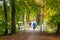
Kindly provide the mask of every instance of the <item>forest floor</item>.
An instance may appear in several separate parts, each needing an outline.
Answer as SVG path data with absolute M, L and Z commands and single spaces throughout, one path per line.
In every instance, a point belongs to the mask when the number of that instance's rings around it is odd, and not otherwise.
M 19 33 L 12 35 L 0 36 L 0 40 L 60 40 L 60 35 L 58 34 L 50 34 L 42 33 L 38 31 L 33 30 L 31 31 L 26 31 L 22 33 Z

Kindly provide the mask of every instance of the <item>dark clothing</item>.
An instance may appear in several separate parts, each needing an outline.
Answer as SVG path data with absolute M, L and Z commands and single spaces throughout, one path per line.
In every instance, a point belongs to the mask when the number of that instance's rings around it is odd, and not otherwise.
M 31 26 L 31 21 L 29 24 L 30 28 Z
M 28 24 L 31 25 L 31 23 Z
M 35 29 L 37 25 L 34 21 L 33 24 L 33 29 Z

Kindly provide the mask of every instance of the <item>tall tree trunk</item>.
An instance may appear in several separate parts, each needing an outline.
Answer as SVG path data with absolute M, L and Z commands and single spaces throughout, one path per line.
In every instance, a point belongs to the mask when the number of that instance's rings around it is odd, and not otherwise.
M 41 0 L 41 16 L 40 21 L 41 19 L 40 23 L 41 31 L 43 31 L 42 27 L 43 23 L 43 19 L 44 11 L 44 5 L 43 7 L 44 3 L 43 5 L 43 0 Z
M 16 21 L 15 17 L 16 15 L 15 4 L 15 0 L 11 0 L 11 4 L 12 10 L 12 34 L 15 34 L 16 32 Z
M 26 27 L 26 14 L 27 14 L 26 10 L 27 12 L 26 8 L 23 14 L 23 26 Z
M 29 22 L 30 10 L 29 10 L 27 14 L 27 23 L 29 23 Z
M 24 12 L 23 15 L 23 27 L 25 25 L 24 22 Z
M 23 25 L 25 28 L 26 24 L 26 13 L 23 13 Z
M 6 5 L 5 0 L 3 0 L 4 5 L 4 9 L 5 17 L 5 35 L 9 34 L 8 33 L 8 29 L 7 24 L 8 26 L 7 21 L 7 14 Z

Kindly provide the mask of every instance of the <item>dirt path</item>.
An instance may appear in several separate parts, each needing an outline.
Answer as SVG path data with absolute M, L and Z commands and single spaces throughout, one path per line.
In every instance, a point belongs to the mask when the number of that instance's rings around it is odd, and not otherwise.
M 53 35 L 41 33 L 37 31 L 26 31 L 25 33 L 12 35 L 4 36 L 0 36 L 0 40 L 60 40 L 60 36 L 58 35 L 53 34 L 55 35 Z

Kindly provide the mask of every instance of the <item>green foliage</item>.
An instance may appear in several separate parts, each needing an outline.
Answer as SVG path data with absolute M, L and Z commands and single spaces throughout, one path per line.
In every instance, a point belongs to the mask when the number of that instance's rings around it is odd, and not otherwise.
M 45 18 L 44 22 L 47 19 L 47 23 L 44 24 L 47 26 L 47 29 L 49 27 L 51 29 L 52 28 L 56 30 L 53 30 L 54 31 L 56 32 L 58 26 L 57 26 L 59 21 L 60 22 L 60 16 L 59 16 L 60 15 L 60 11 L 59 10 L 60 10 L 60 0 L 45 0 L 45 14 L 47 15 L 44 17 Z M 49 1 L 49 2 L 48 2 Z M 52 30 L 51 31 L 52 31 Z
M 3 7 L 0 6 L 0 35 L 4 34 L 4 32 L 5 28 L 4 30 L 5 26 L 3 25 L 5 25 L 4 18 L 4 14 Z
M 16 26 L 17 24 L 19 28 L 20 26 L 21 25 L 17 23 L 20 22 L 21 22 L 25 19 L 23 17 L 25 13 L 27 16 L 26 20 L 27 19 L 28 19 L 28 16 L 30 20 L 36 19 L 37 14 L 40 14 L 40 10 L 41 6 L 40 4 L 38 5 L 35 0 L 16 0 L 15 2 L 16 6 L 15 4 L 16 12 Z M 44 23 L 45 27 L 52 29 L 55 29 L 52 31 L 56 31 L 57 29 L 57 23 L 60 22 L 60 0 L 44 0 L 44 16 L 45 14 L 44 19 Z M 12 18 L 11 20 L 12 16 L 11 18 L 11 12 L 12 8 L 11 10 L 11 4 L 10 0 L 7 0 L 6 2 L 7 8 L 6 6 L 7 12 L 7 17 L 8 15 L 7 19 L 8 29 L 9 33 L 11 33 L 11 24 Z M 5 19 L 4 12 L 4 8 L 0 6 L 0 34 L 3 34 L 5 31 Z M 38 17 L 39 19 L 39 16 Z M 28 21 L 29 20 L 27 20 L 27 21 Z M 47 30 L 48 30 L 48 29 L 47 28 Z

